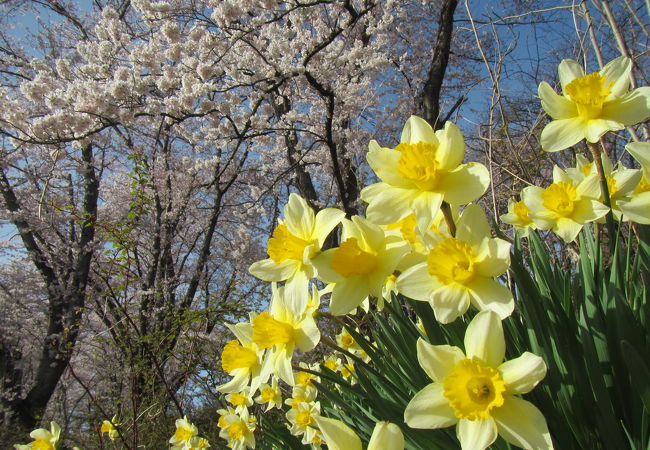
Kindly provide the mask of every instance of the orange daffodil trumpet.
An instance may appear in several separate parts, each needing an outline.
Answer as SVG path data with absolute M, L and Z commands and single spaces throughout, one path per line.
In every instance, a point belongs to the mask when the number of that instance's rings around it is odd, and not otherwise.
M 626 126 L 642 122 L 650 116 L 650 87 L 642 87 L 629 91 L 631 66 L 631 59 L 624 57 L 619 57 L 605 65 L 600 71 L 586 75 L 580 65 L 575 61 L 568 59 L 562 61 L 558 68 L 559 77 L 563 95 L 558 95 L 548 83 L 542 82 L 539 86 L 538 93 L 544 109 L 553 120 L 543 130 L 541 136 L 541 144 L 544 151 L 553 152 L 565 149 L 574 145 L 584 139 L 592 143 L 596 143 L 605 132 L 621 130 Z
M 397 282 L 398 291 L 414 300 L 427 301 L 431 304 L 437 320 L 442 323 L 448 323 L 465 313 L 471 303 L 480 310 L 489 309 L 494 311 L 502 318 L 509 316 L 514 306 L 512 294 L 508 288 L 492 278 L 502 275 L 508 269 L 510 262 L 510 244 L 503 240 L 490 237 L 490 229 L 484 211 L 477 205 L 471 204 L 464 209 L 458 222 L 456 236 L 438 236 L 428 253 L 426 261 L 415 265 L 401 274 Z
M 304 199 L 297 195 L 292 193 L 287 204 L 284 209 L 284 221 L 280 222 L 273 232 L 273 236 L 269 239 L 267 252 L 270 258 L 252 264 L 249 269 L 250 273 L 262 280 L 272 282 L 285 281 L 286 299 L 294 312 L 299 313 L 304 309 L 306 301 L 309 295 L 309 279 L 314 276 L 312 260 L 319 252 L 325 240 L 330 233 L 340 222 L 344 215 L 343 211 L 333 208 L 326 208 L 315 214 Z
M 410 116 L 403 129 L 400 143 L 395 149 L 380 148 L 376 141 L 371 141 L 367 158 L 369 164 L 381 182 L 368 186 L 361 191 L 361 199 L 368 203 L 366 214 L 369 221 L 381 225 L 393 224 L 414 213 L 419 229 L 423 232 L 431 227 L 443 201 L 453 205 L 462 205 L 478 199 L 487 189 L 490 181 L 489 173 L 486 167 L 479 163 L 474 162 L 463 164 L 465 145 L 461 132 L 453 123 L 447 122 L 443 130 L 434 131 L 426 121 L 416 116 Z
M 498 315 L 491 311 L 480 311 L 467 327 L 464 341 L 465 353 L 458 347 L 446 345 L 433 345 L 420 338 L 417 344 L 417 354 L 420 365 L 433 382 L 417 393 L 407 406 L 404 415 L 405 422 L 412 428 L 429 429 L 443 428 L 456 425 L 456 433 L 463 449 L 484 449 L 491 445 L 499 435 L 509 443 L 527 449 L 553 449 L 546 422 L 541 412 L 532 404 L 517 396 L 531 391 L 546 375 L 546 366 L 543 360 L 534 354 L 526 352 L 516 359 L 504 362 L 505 352 L 505 341 L 501 321 Z

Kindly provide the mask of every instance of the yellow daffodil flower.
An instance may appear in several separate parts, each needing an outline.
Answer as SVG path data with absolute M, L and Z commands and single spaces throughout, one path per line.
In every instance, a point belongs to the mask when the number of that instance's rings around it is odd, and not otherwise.
M 189 445 L 186 450 L 198 450 L 211 447 L 208 440 L 205 438 L 196 436 L 190 439 Z
M 397 282 L 399 292 L 415 300 L 428 301 L 432 306 L 436 319 L 442 323 L 449 323 L 467 311 L 470 303 L 480 310 L 488 309 L 497 312 L 502 319 L 511 314 L 514 307 L 513 295 L 508 288 L 493 278 L 501 275 L 508 269 L 510 262 L 510 244 L 503 240 L 490 237 L 490 229 L 484 212 L 478 205 L 472 204 L 466 207 L 460 216 L 455 237 L 439 237 L 436 245 L 430 249 L 426 261 L 410 268 L 400 275 Z
M 427 121 L 412 115 L 405 124 L 401 137 L 401 142 L 395 149 L 380 148 L 376 141 L 371 141 L 367 158 L 369 164 L 381 182 L 368 186 L 361 191 L 361 198 L 369 204 L 366 213 L 367 218 L 373 223 L 387 225 L 400 221 L 411 214 L 415 215 L 419 230 L 424 231 L 431 227 L 443 201 L 453 205 L 464 205 L 479 198 L 486 190 L 490 181 L 489 173 L 486 167 L 478 163 L 462 164 L 465 151 L 465 144 L 460 130 L 451 122 L 447 122 L 443 130 L 434 131 Z
M 355 215 L 351 220 L 343 219 L 342 224 L 343 228 L 340 246 L 323 252 L 314 259 L 314 264 L 318 271 L 318 275 L 321 280 L 328 283 L 335 283 L 331 295 L 329 308 L 331 313 L 335 315 L 341 315 L 349 313 L 362 303 L 369 295 L 379 297 L 389 275 L 391 275 L 409 248 L 405 241 L 394 236 L 386 236 L 382 229 L 365 219 Z
M 291 434 L 295 436 L 302 436 L 302 444 L 310 444 L 318 430 L 316 423 L 316 419 L 320 414 L 320 402 L 301 402 L 297 407 L 289 410 L 286 414 L 286 418 L 291 426 L 290 429 Z
M 641 142 L 627 144 L 626 149 L 636 160 L 640 164 L 642 171 L 641 177 L 628 199 L 618 202 L 619 207 L 624 216 L 635 222 L 642 224 L 650 224 L 650 143 Z
M 316 418 L 316 422 L 321 432 L 329 450 L 362 450 L 362 442 L 356 433 L 348 426 L 339 420 L 320 416 Z M 399 427 L 395 424 L 385 421 L 381 421 L 376 423 L 370 440 L 366 450 L 403 450 L 405 444 L 403 435 Z
M 250 417 L 248 412 L 245 408 L 240 414 L 230 414 L 222 416 L 224 424 L 220 431 L 219 437 L 228 441 L 228 447 L 234 450 L 244 450 L 250 448 L 255 448 L 255 440 L 254 431 L 256 427 L 256 422 L 254 417 Z
M 499 435 L 510 444 L 527 449 L 553 449 L 553 444 L 543 415 L 533 404 L 518 397 L 532 390 L 546 374 L 546 365 L 540 357 L 528 352 L 515 359 L 503 362 L 505 355 L 505 341 L 501 321 L 498 315 L 491 311 L 480 311 L 469 324 L 464 338 L 465 352 L 457 347 L 446 345 L 431 345 L 421 338 L 417 342 L 418 362 L 433 382 L 418 392 L 405 408 L 404 419 L 409 427 L 421 429 L 435 429 L 457 425 L 456 434 L 463 449 L 484 449 L 491 445 Z
M 250 384 L 252 392 L 255 392 L 260 383 L 259 377 L 261 368 L 262 356 L 262 352 L 253 341 L 253 331 L 251 323 L 241 323 L 234 325 L 226 325 L 238 339 L 227 343 L 222 352 L 221 358 L 221 362 L 223 370 L 234 378 L 231 381 L 217 387 L 218 391 L 225 393 L 239 392 L 243 390 Z
M 541 145 L 544 150 L 550 152 L 558 151 L 572 146 L 585 138 L 594 144 L 605 132 L 621 130 L 626 126 L 642 122 L 650 116 L 650 87 L 643 87 L 629 91 L 631 64 L 630 58 L 620 57 L 608 63 L 598 72 L 585 75 L 583 68 L 575 61 L 567 59 L 562 61 L 558 68 L 559 77 L 563 95 L 558 95 L 548 83 L 542 82 L 539 86 L 538 93 L 544 109 L 553 120 L 543 130 L 541 136 Z
M 57 450 L 57 444 L 60 438 L 61 430 L 60 426 L 55 422 L 53 421 L 49 423 L 51 427 L 50 430 L 42 428 L 36 429 L 31 432 L 30 436 L 34 441 L 28 444 L 23 445 L 19 444 L 13 445 L 16 450 Z
M 309 281 L 314 275 L 312 263 L 312 259 L 318 254 L 330 232 L 338 225 L 345 214 L 340 210 L 333 208 L 327 208 L 320 211 L 315 215 L 304 199 L 295 194 L 290 194 L 288 202 L 284 209 L 284 220 L 274 229 L 273 236 L 269 239 L 267 252 L 270 258 L 252 264 L 249 269 L 250 273 L 262 280 L 272 282 L 286 281 L 285 289 L 288 305 L 297 313 L 303 312 L 309 294 Z
M 114 415 L 111 420 L 104 420 L 101 425 L 100 430 L 101 433 L 107 433 L 111 441 L 115 440 L 119 435 L 119 434 L 116 428 L 119 424 L 117 422 L 117 417 L 118 416 Z
M 239 414 L 242 410 L 247 408 L 253 405 L 253 401 L 250 395 L 250 387 L 246 387 L 240 392 L 234 392 L 229 394 L 225 396 L 225 400 L 232 404 L 235 410 L 235 413 Z
M 275 374 L 289 385 L 294 385 L 294 379 L 291 362 L 295 347 L 304 353 L 313 349 L 318 343 L 320 339 L 320 333 L 313 316 L 314 309 L 310 307 L 298 314 L 286 303 L 285 290 L 274 283 L 272 287 L 272 298 L 269 305 L 269 310 L 252 317 L 252 340 L 261 349 L 267 349 L 262 364 L 260 375 L 261 382 L 266 382 L 271 374 Z M 306 300 L 305 304 L 319 305 L 319 301 Z M 314 288 L 311 296 L 319 296 L 318 290 Z
M 564 171 L 555 165 L 553 173 L 553 179 L 554 183 L 545 189 L 537 186 L 531 186 L 524 188 L 521 195 L 524 202 L 530 210 L 529 215 L 538 228 L 544 230 L 551 230 L 559 236 L 566 242 L 572 242 L 585 224 L 605 216 L 610 209 L 596 199 L 600 197 L 600 184 L 596 175 L 590 175 L 578 184 Z
M 505 223 L 512 225 L 519 234 L 523 237 L 527 237 L 530 229 L 535 229 L 536 227 L 533 221 L 529 216 L 529 210 L 523 201 L 516 201 L 512 199 L 508 199 L 508 212 L 500 216 L 500 220 Z
M 259 404 L 266 404 L 265 413 L 271 409 L 276 408 L 281 409 L 283 401 L 281 391 L 278 384 L 278 378 L 274 376 L 270 385 L 265 383 L 260 385 L 259 389 L 260 395 L 255 398 L 255 402 Z
M 177 447 L 182 448 L 188 444 L 192 438 L 198 435 L 198 430 L 196 426 L 188 421 L 186 416 L 181 419 L 177 419 L 175 423 L 176 429 L 174 435 L 169 439 L 169 443 L 173 446 Z

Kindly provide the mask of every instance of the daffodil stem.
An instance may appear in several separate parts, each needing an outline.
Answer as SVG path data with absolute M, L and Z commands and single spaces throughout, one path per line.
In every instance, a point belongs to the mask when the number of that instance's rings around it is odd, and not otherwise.
M 615 244 L 615 225 L 612 212 L 611 203 L 607 181 L 602 164 L 601 149 L 599 145 L 595 143 L 587 142 L 587 144 L 592 154 L 593 160 L 596 167 L 600 182 L 602 195 L 604 204 L 609 208 L 610 208 L 606 216 L 606 221 L 609 239 L 612 252 Z
M 446 222 L 450 233 L 453 238 L 456 234 L 456 226 L 454 222 L 450 205 L 446 202 L 443 201 L 440 208 L 443 213 L 444 218 Z

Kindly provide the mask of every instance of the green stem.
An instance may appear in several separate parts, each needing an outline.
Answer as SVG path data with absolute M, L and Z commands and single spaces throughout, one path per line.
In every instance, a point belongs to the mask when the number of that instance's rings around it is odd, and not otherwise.
M 612 253 L 613 253 L 615 244 L 615 225 L 612 211 L 608 185 L 605 173 L 603 168 L 601 154 L 601 149 L 599 145 L 587 141 L 588 147 L 592 153 L 593 161 L 596 167 L 600 182 L 601 190 L 604 204 L 610 208 L 606 216 L 606 222 L 609 239 Z

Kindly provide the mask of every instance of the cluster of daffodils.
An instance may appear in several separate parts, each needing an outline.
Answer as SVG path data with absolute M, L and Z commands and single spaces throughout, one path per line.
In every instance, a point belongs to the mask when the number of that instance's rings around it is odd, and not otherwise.
M 626 168 L 621 162 L 615 164 L 595 145 L 607 131 L 619 131 L 627 126 L 642 122 L 650 116 L 650 86 L 629 90 L 631 66 L 630 58 L 620 57 L 610 62 L 598 72 L 585 75 L 581 66 L 573 60 L 563 60 L 558 69 L 562 95 L 557 95 L 548 83 L 542 82 L 539 87 L 539 95 L 544 109 L 553 120 L 542 131 L 541 139 L 542 149 L 551 152 L 560 151 L 576 144 L 585 139 L 592 150 L 592 162 L 578 154 L 575 167 L 563 170 L 555 166 L 553 172 L 553 183 L 545 188 L 530 186 L 523 189 L 519 201 L 509 201 L 507 214 L 501 216 L 501 221 L 513 225 L 524 237 L 530 229 L 551 230 L 566 242 L 572 242 L 586 223 L 603 221 L 608 212 L 618 221 L 630 221 L 650 225 L 650 185 L 647 180 L 650 167 L 650 144 L 637 142 L 626 145 L 626 150 L 641 166 L 640 170 Z
M 397 148 L 383 148 L 373 140 L 366 159 L 380 181 L 363 189 L 360 197 L 368 203 L 367 216 L 346 218 L 343 212 L 330 207 L 315 214 L 303 198 L 291 193 L 283 216 L 268 243 L 268 258 L 251 265 L 250 273 L 273 284 L 268 311 L 250 315 L 250 321 L 228 326 L 237 339 L 227 343 L 221 356 L 222 367 L 233 378 L 219 388 L 230 406 L 219 411 L 221 434 L 232 448 L 253 447 L 254 443 L 239 425 L 232 433 L 232 423 L 243 424 L 251 434 L 255 424 L 250 418 L 249 408 L 256 403 L 268 410 L 288 406 L 285 416 L 290 432 L 311 448 L 361 448 L 361 440 L 344 422 L 323 416 L 317 392 L 318 373 L 335 372 L 351 384 L 355 382 L 354 357 L 368 362 L 369 357 L 345 329 L 329 344 L 341 352 L 327 355 L 320 364 L 292 371 L 294 352 L 310 352 L 320 342 L 320 333 L 314 318 L 317 311 L 339 316 L 369 309 L 372 302 L 378 310 L 397 293 L 430 304 L 437 320 L 447 324 L 464 315 L 472 305 L 493 323 L 508 317 L 515 308 L 512 293 L 500 278 L 510 266 L 510 243 L 493 237 L 484 210 L 474 202 L 484 194 L 490 183 L 489 171 L 480 163 L 464 163 L 465 144 L 460 130 L 452 123 L 435 132 L 425 120 L 412 116 L 405 125 Z M 464 377 L 447 400 L 446 413 L 453 410 L 457 397 L 469 398 L 473 389 L 483 389 L 465 408 L 482 409 L 480 414 L 460 412 L 456 422 L 447 419 L 438 423 L 418 421 L 417 407 L 406 408 L 405 423 L 416 428 L 436 428 L 457 423 L 468 432 L 459 438 L 465 448 L 468 437 L 489 446 L 496 438 L 496 431 L 512 443 L 531 442 L 551 444 L 545 421 L 537 409 L 515 396 L 524 392 L 508 374 L 501 375 L 503 352 L 480 362 L 473 347 L 466 357 L 454 359 L 448 371 Z M 378 422 L 368 448 L 403 449 L 405 440 L 397 424 Z M 518 428 L 517 416 L 505 425 L 491 413 L 509 414 L 523 404 L 527 426 Z M 537 382 L 528 380 L 527 358 L 517 372 L 531 387 Z M 335 233 L 340 245 L 327 249 L 322 248 L 329 234 Z M 488 371 L 501 381 L 493 386 L 485 382 Z M 412 403 L 422 406 L 419 393 Z M 484 405 L 484 398 L 498 398 Z M 536 368 L 544 362 L 536 358 Z M 477 427 L 465 427 L 469 421 Z
M 202 437 L 198 436 L 198 429 L 195 425 L 188 421 L 187 416 L 180 419 L 177 419 L 175 423 L 176 429 L 173 435 L 169 440 L 170 450 L 197 450 L 211 447 L 208 440 Z

